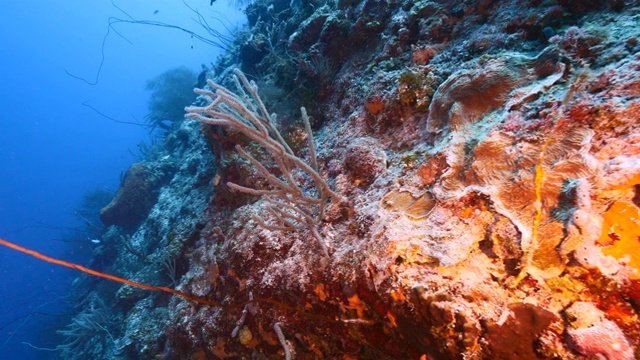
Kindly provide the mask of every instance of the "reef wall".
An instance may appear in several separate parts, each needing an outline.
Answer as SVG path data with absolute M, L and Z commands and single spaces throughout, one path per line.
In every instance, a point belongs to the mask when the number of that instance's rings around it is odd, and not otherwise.
M 91 351 L 93 359 L 640 359 L 640 9 L 636 1 L 257 1 L 247 7 L 250 27 L 240 35 L 233 51 L 219 60 L 218 70 L 208 75 L 219 92 L 235 92 L 244 103 L 212 104 L 216 88 L 207 87 L 190 112 L 200 114 L 199 120 L 278 114 L 271 121 L 293 155 L 313 168 L 334 194 L 326 197 L 309 171 L 265 145 L 274 132 L 266 129 L 259 141 L 242 129 L 214 121 L 201 125 L 196 116 L 185 120 L 168 135 L 167 148 L 148 163 L 167 164 L 168 179 L 159 189 L 158 201 L 134 232 L 113 226 L 105 239 L 104 254 L 96 253 L 95 263 L 105 270 L 124 273 L 137 281 L 175 285 L 180 291 L 228 305 L 228 308 L 207 307 L 178 297 L 101 284 L 98 291 L 118 322 L 108 324 L 111 339 L 87 339 L 82 351 Z M 256 82 L 258 100 L 244 95 L 232 80 L 232 69 L 238 68 Z M 315 152 L 299 107 L 305 106 L 312 129 Z M 299 195 L 284 195 L 279 181 L 298 186 Z

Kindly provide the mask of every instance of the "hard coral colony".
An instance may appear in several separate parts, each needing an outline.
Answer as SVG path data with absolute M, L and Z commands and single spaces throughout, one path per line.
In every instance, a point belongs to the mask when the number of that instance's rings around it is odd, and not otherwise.
M 319 3 L 259 0 L 247 6 L 249 25 L 233 54 L 221 58 L 216 72 L 188 111 L 187 118 L 167 135 L 172 161 L 170 178 L 145 185 L 143 177 L 127 177 L 116 201 L 103 211 L 110 224 L 95 259 L 107 272 L 123 272 L 137 283 L 167 281 L 166 272 L 178 285 L 172 297 L 135 291 L 125 285 L 114 293 L 106 286 L 95 292 L 119 321 L 105 325 L 113 341 L 85 335 L 75 357 L 194 359 L 234 358 L 363 359 L 640 359 L 640 73 L 640 14 L 636 1 L 415 1 L 345 0 Z M 158 198 L 144 197 L 144 218 L 128 224 L 119 215 L 135 207 L 119 207 L 133 186 L 158 191 Z M 156 156 L 131 174 L 162 167 L 166 157 Z M 264 74 L 252 82 L 247 74 Z

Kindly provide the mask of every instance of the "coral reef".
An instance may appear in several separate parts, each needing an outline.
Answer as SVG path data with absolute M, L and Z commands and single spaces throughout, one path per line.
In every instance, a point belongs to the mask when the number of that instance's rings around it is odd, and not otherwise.
M 449 129 L 454 131 L 459 130 L 465 125 L 474 122 L 483 117 L 492 110 L 505 105 L 510 93 L 537 79 L 555 74 L 555 79 L 559 79 L 565 67 L 558 65 L 558 53 L 552 46 L 542 51 L 536 58 L 528 58 L 518 54 L 502 54 L 499 58 L 481 62 L 472 70 L 462 70 L 453 74 L 439 86 L 429 107 L 429 117 L 427 121 L 427 128 L 429 132 L 443 132 Z
M 136 200 L 134 206 L 147 205 L 135 225 L 106 220 L 111 225 L 96 250 L 94 266 L 146 283 L 175 284 L 178 291 L 206 300 L 201 302 L 81 278 L 77 287 L 95 286 L 118 321 L 108 328 L 115 341 L 104 341 L 94 358 L 212 359 L 216 358 L 303 359 L 627 359 L 640 357 L 640 267 L 637 244 L 640 215 L 640 35 L 638 1 L 377 1 L 298 2 L 258 0 L 248 5 L 249 28 L 239 35 L 237 49 L 219 59 L 217 70 L 182 122 L 168 131 L 165 152 L 145 161 L 144 169 L 169 169 L 161 187 L 145 187 L 159 191 L 156 204 Z M 286 97 L 260 93 L 275 88 Z M 254 83 L 244 77 L 263 73 Z

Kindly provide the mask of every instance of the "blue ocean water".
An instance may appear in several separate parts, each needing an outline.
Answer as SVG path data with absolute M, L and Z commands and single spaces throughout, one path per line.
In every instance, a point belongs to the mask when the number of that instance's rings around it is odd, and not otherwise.
M 97 111 L 113 119 L 126 122 L 144 122 L 149 94 L 145 90 L 146 81 L 165 71 L 180 66 L 186 66 L 197 73 L 202 64 L 210 64 L 222 52 L 218 48 L 201 42 L 179 29 L 132 23 L 116 23 L 106 36 L 110 17 L 162 22 L 194 31 L 205 37 L 212 38 L 195 20 L 197 10 L 223 34 L 226 30 L 214 17 L 238 25 L 243 19 L 242 14 L 226 2 L 162 0 L 146 1 L 86 1 L 9 0 L 0 2 L 0 158 L 0 238 L 31 248 L 51 256 L 86 264 L 93 245 L 84 220 L 75 214 L 85 194 L 96 189 L 116 191 L 120 176 L 136 159 L 133 155 L 139 142 L 148 139 L 148 131 L 139 126 L 117 123 L 101 115 Z M 0 251 L 0 359 L 58 359 L 58 352 L 45 350 L 55 348 L 61 340 L 55 332 L 69 322 L 69 287 L 77 272 L 53 265 L 3 247 Z

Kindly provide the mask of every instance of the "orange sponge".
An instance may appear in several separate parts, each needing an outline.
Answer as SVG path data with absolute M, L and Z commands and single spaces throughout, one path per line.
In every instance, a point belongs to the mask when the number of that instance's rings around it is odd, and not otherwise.
M 640 209 L 631 202 L 623 201 L 616 201 L 603 215 L 604 220 L 602 233 L 597 243 L 605 248 L 601 249 L 605 255 L 609 255 L 619 259 L 625 257 L 629 266 L 635 268 L 638 272 L 630 277 L 634 279 L 640 279 Z

